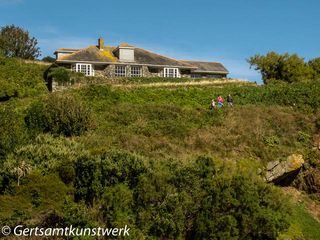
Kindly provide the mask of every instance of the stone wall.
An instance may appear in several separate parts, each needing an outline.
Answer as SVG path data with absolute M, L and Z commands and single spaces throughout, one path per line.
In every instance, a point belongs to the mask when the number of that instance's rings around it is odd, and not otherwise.
M 151 72 L 150 74 L 149 68 L 146 66 L 142 66 L 142 73 L 143 77 L 152 77 L 153 76 Z
M 95 66 L 95 76 L 97 77 L 101 77 L 114 78 L 115 76 L 115 64 L 111 64 L 106 66 L 99 65 L 101 66 Z M 216 75 L 205 73 L 193 73 L 189 71 L 191 70 L 181 70 L 181 77 L 184 78 L 226 78 L 226 74 L 216 74 Z M 145 66 L 141 66 L 142 73 L 142 77 L 163 77 L 164 73 L 162 68 L 151 67 Z M 124 67 L 125 65 L 126 71 L 126 77 L 130 77 L 131 67 L 132 66 L 136 66 L 138 65 L 130 64 L 123 64 Z
M 102 70 L 95 70 L 95 76 L 98 77 L 104 77 L 111 78 L 115 77 L 115 65 L 109 65 Z M 150 72 L 148 67 L 146 66 L 141 66 L 142 73 L 142 77 L 158 77 L 159 75 L 159 73 Z M 130 75 L 131 69 L 131 65 L 125 65 L 126 69 L 126 74 L 128 78 Z M 162 73 L 161 77 L 163 75 L 163 71 Z M 133 64 L 132 66 L 134 66 Z M 162 71 L 161 69 L 160 71 Z
M 107 77 L 111 78 L 115 76 L 115 65 L 108 65 L 104 70 L 104 76 Z

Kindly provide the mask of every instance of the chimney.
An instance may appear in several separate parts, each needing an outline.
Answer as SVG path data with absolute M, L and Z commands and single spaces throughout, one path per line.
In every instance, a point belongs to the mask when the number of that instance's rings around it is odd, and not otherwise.
M 101 36 L 98 40 L 98 48 L 102 51 L 104 48 L 104 41 L 102 37 Z

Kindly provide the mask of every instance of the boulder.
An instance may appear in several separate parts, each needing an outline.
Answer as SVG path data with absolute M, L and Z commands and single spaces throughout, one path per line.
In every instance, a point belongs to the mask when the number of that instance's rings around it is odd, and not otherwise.
M 265 177 L 267 182 L 273 182 L 280 185 L 288 185 L 293 181 L 295 177 L 299 172 L 304 163 L 304 160 L 302 155 L 298 154 L 292 154 L 284 161 L 273 161 L 268 163 L 267 166 L 267 171 Z

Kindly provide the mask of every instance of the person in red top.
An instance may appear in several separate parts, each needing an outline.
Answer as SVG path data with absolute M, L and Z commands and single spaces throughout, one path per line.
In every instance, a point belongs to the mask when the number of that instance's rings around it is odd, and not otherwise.
M 223 100 L 222 96 L 218 96 L 217 100 L 218 104 L 218 108 L 219 106 L 220 108 L 224 106 L 224 98 Z

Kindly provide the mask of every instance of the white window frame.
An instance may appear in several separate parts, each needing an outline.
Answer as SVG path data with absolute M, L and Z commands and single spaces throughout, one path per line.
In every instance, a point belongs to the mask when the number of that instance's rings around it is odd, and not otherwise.
M 131 66 L 130 69 L 130 76 L 133 77 L 142 77 L 142 67 L 140 66 Z
M 124 65 L 115 65 L 115 69 L 114 73 L 116 77 L 126 77 L 126 66 Z
M 179 78 L 181 77 L 179 68 L 164 68 L 163 74 L 165 74 L 162 76 L 167 77 L 175 78 Z
M 86 64 L 80 63 L 76 63 L 74 66 L 73 64 L 71 70 L 75 72 L 79 72 L 84 74 L 86 76 L 94 76 L 94 70 L 92 64 Z

